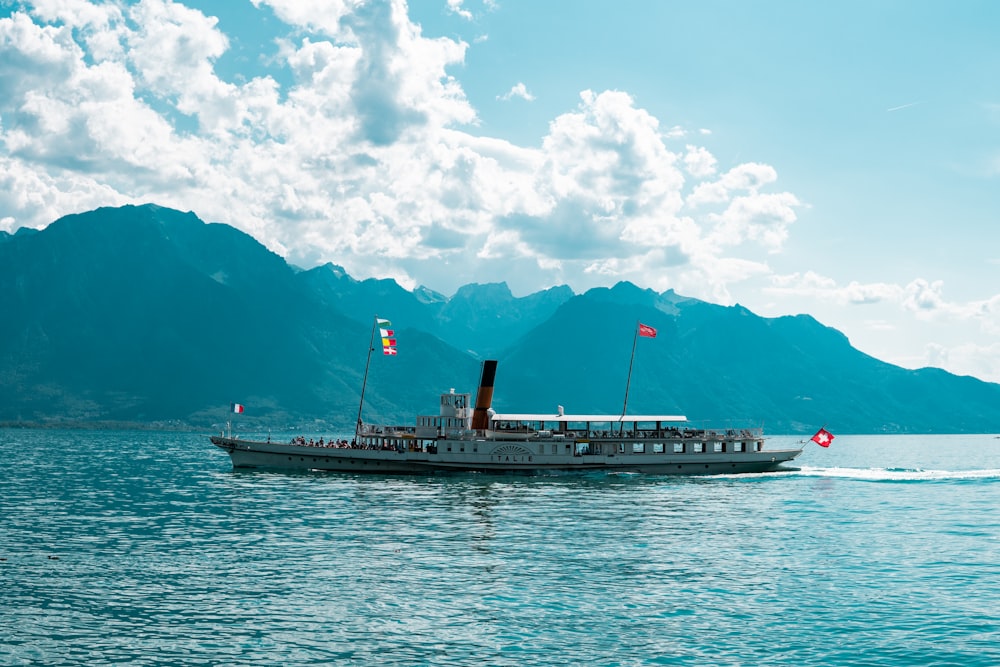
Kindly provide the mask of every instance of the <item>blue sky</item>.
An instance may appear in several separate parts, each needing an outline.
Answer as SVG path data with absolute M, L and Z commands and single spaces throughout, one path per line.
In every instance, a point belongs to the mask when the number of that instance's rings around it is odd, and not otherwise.
M 449 295 L 464 283 L 506 281 L 518 296 L 561 283 L 580 291 L 625 280 L 725 304 L 739 303 L 764 316 L 806 313 L 842 331 L 865 353 L 910 368 L 929 365 L 1000 382 L 1000 18 L 995 2 L 607 2 L 274 0 L 95 2 L 80 0 L 0 1 L 0 230 L 43 226 L 62 215 L 102 206 L 153 201 L 236 226 L 300 266 L 336 262 L 356 277 L 393 277 L 408 288 L 423 285 Z

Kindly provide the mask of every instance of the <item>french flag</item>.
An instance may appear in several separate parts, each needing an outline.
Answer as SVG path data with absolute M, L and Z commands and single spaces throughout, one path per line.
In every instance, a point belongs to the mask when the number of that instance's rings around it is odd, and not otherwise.
M 240 414 L 244 412 L 244 405 L 237 403 L 231 403 L 231 412 L 236 414 Z

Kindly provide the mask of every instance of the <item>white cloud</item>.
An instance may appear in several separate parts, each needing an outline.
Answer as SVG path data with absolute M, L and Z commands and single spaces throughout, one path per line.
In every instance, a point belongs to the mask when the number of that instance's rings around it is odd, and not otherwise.
M 949 347 L 932 342 L 925 347 L 924 365 L 950 369 L 950 372 L 961 375 L 968 375 L 1000 383 L 1000 343 L 995 343 L 988 345 L 980 345 L 973 343 L 967 343 Z
M 523 82 L 518 82 L 506 93 L 502 95 L 498 95 L 496 99 L 500 101 L 508 101 L 514 98 L 519 98 L 528 101 L 535 101 L 535 96 L 529 92 L 526 86 Z
M 842 297 L 840 302 L 848 304 L 874 304 L 899 299 L 904 292 L 899 286 L 881 282 L 864 284 L 852 281 L 841 290 Z
M 887 283 L 872 283 L 864 284 L 854 281 L 845 286 L 839 286 L 833 278 L 820 275 L 812 271 L 782 275 L 769 276 L 770 286 L 764 290 L 773 294 L 805 297 L 822 300 L 842 305 L 861 305 L 892 302 L 902 307 L 909 288 Z
M 353 36 L 349 27 L 342 25 L 342 21 L 363 4 L 365 0 L 250 0 L 255 7 L 265 5 L 270 7 L 278 18 L 291 26 L 295 26 L 307 31 L 312 32 L 344 42 L 353 42 Z
M 728 298 L 728 285 L 767 270 L 758 254 L 780 250 L 799 203 L 791 193 L 768 192 L 778 176 L 768 164 L 744 163 L 718 176 L 716 158 L 706 149 L 689 142 L 679 154 L 667 146 L 690 133 L 678 125 L 661 128 L 661 122 L 622 91 L 582 92 L 579 106 L 553 119 L 540 147 L 524 147 L 467 132 L 478 119 L 452 69 L 463 65 L 468 44 L 450 39 L 424 37 L 402 1 L 254 0 L 254 7 L 268 6 L 289 28 L 278 44 L 278 65 L 287 65 L 293 81 L 282 84 L 267 76 L 247 77 L 239 84 L 222 80 L 215 69 L 231 43 L 215 20 L 171 0 L 144 0 L 134 5 L 47 0 L 0 22 L 0 141 L 6 225 L 40 226 L 65 213 L 134 201 L 153 201 L 241 227 L 300 265 L 333 260 L 357 276 L 394 275 L 405 284 L 424 283 L 444 290 L 491 266 L 518 267 L 512 281 L 523 280 L 523 290 L 566 281 L 579 289 L 625 278 L 661 289 L 686 286 L 694 296 Z M 503 97 L 534 98 L 522 82 Z
M 943 281 L 937 281 L 930 283 L 923 279 L 916 279 L 905 287 L 902 305 L 905 309 L 918 314 L 929 314 L 947 307 L 942 295 Z
M 697 184 L 687 202 L 689 206 L 696 207 L 708 204 L 714 204 L 729 201 L 734 191 L 744 191 L 755 194 L 760 188 L 777 181 L 777 174 L 772 166 L 755 163 L 740 164 L 724 174 L 716 181 Z
M 449 11 L 467 20 L 472 20 L 473 16 L 469 10 L 463 8 L 463 4 L 464 0 L 447 0 L 447 6 Z
M 869 305 L 883 303 L 894 304 L 902 312 L 924 321 L 939 319 L 976 322 L 982 332 L 991 335 L 1000 335 L 1000 293 L 986 299 L 963 302 L 951 302 L 944 297 L 944 281 L 929 281 L 920 277 L 904 285 L 880 282 L 863 284 L 854 280 L 845 286 L 839 286 L 834 279 L 809 272 L 769 276 L 770 286 L 764 290 L 772 294 L 805 297 L 835 303 L 839 305 Z
M 687 145 L 684 160 L 685 168 L 690 175 L 700 179 L 712 176 L 716 171 L 717 162 L 715 158 L 707 149 L 697 146 Z
M 779 250 L 788 236 L 788 226 L 796 220 L 795 208 L 800 204 L 793 194 L 784 193 L 762 194 L 758 193 L 732 198 L 725 211 L 720 214 L 710 214 L 709 219 L 718 223 L 709 238 L 720 246 L 738 245 L 747 240 L 751 240 L 772 251 Z

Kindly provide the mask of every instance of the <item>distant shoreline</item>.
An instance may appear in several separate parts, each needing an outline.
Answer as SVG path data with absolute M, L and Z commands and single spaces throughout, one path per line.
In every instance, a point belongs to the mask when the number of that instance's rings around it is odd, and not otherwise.
M 12 420 L 10 421 L 0 421 L 0 428 L 18 429 L 83 430 L 132 430 L 155 431 L 197 432 L 214 429 L 206 426 L 201 427 L 188 424 L 153 422 L 87 421 L 46 421 L 42 422 L 21 420 Z
M 94 421 L 78 420 L 70 420 L 60 421 L 0 420 L 0 428 L 9 429 L 68 430 L 92 431 L 99 430 L 182 432 L 184 433 L 216 433 L 223 427 L 219 423 L 198 425 L 175 420 L 147 422 L 98 420 Z M 233 423 L 233 430 L 245 433 L 315 433 L 319 434 L 332 433 L 343 433 L 354 430 L 349 426 L 340 427 L 326 423 L 310 424 L 306 427 L 293 425 L 269 426 L 264 423 Z

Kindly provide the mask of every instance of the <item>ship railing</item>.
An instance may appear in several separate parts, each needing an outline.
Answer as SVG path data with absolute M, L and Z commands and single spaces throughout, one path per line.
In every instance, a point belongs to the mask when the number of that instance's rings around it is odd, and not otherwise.
M 516 422 L 497 421 L 492 431 L 498 433 L 522 434 L 547 433 L 544 431 L 537 432 L 535 428 L 525 424 Z
M 377 425 L 373 424 L 366 424 L 361 427 L 360 434 L 365 435 L 374 435 L 392 437 L 413 436 L 416 431 L 416 427 L 412 426 Z
M 579 429 L 555 433 L 561 438 L 568 438 L 617 441 L 626 440 L 722 440 L 729 441 L 758 439 L 764 436 L 761 428 L 715 429 L 711 428 L 665 427 L 658 429 L 627 429 L 623 430 L 611 429 Z

